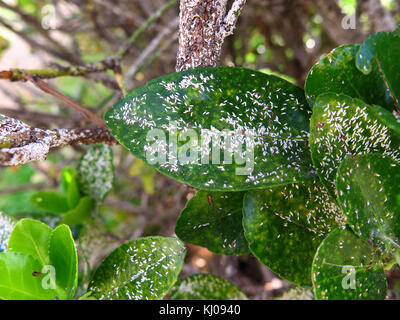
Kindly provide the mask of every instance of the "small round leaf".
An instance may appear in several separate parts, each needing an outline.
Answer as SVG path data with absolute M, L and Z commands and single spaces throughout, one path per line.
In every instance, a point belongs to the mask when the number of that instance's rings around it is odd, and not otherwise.
M 169 291 L 176 281 L 179 274 L 183 266 L 185 253 L 185 248 L 182 242 L 175 238 L 161 237 L 138 238 L 135 242 L 130 241 L 122 245 L 113 251 L 102 263 L 96 271 L 89 285 L 89 290 L 93 292 L 93 297 L 102 300 L 155 300 L 163 298 Z
M 350 231 L 342 229 L 336 229 L 324 240 L 318 249 L 313 262 L 312 271 L 312 276 L 315 298 L 321 300 L 368 300 L 385 299 L 387 292 L 387 284 L 382 263 L 377 261 L 371 248 L 362 240 L 355 235 Z
M 347 222 L 356 234 L 366 241 L 371 241 L 375 246 L 387 251 L 400 246 L 400 206 L 396 199 L 400 194 L 400 164 L 386 157 L 383 157 L 379 154 L 369 154 L 355 157 L 347 157 L 342 163 L 339 169 L 337 180 L 338 200 L 346 217 Z
M 375 152 L 381 153 L 400 163 L 400 136 L 395 134 L 393 130 L 379 119 L 376 112 L 379 107 L 368 105 L 358 99 L 354 99 L 345 95 L 327 94 L 322 94 L 317 99 L 311 119 L 311 123 L 310 146 L 314 165 L 322 182 L 333 196 L 335 192 L 335 186 L 337 170 L 343 159 L 348 155 L 358 155 Z

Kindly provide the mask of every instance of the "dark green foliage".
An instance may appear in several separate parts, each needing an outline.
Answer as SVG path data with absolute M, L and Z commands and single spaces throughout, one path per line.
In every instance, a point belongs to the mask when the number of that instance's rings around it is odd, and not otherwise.
M 264 264 L 282 277 L 296 284 L 303 286 L 311 285 L 310 271 L 313 258 L 316 250 L 325 236 L 342 222 L 342 216 L 339 209 L 323 187 L 317 180 L 304 183 L 289 185 L 282 187 L 276 187 L 261 191 L 251 191 L 246 195 L 244 205 L 244 221 L 245 235 L 248 241 L 251 252 Z
M 227 280 L 223 278 L 210 274 L 195 274 L 178 281 L 172 289 L 170 299 L 173 300 L 247 300 L 246 295 L 236 286 Z
M 218 254 L 231 255 L 241 255 L 249 253 L 247 242 L 244 236 L 242 221 L 243 217 L 242 210 L 244 192 L 233 193 L 213 192 L 199 191 L 188 203 L 177 221 L 175 231 L 178 237 L 184 241 L 197 245 L 205 247 L 211 251 Z

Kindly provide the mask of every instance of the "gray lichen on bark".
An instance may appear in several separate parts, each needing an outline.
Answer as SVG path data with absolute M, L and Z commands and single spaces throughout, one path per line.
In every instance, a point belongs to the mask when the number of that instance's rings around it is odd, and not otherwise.
M 227 15 L 226 10 L 227 0 L 181 0 L 180 5 L 180 23 L 179 46 L 177 60 L 176 70 L 180 71 L 201 66 L 216 66 L 218 63 L 224 39 L 233 32 L 238 17 L 246 1 L 244 0 L 235 0 Z
M 68 146 L 80 144 L 86 144 L 86 145 L 99 143 L 112 144 L 118 143 L 111 135 L 109 130 L 106 128 L 93 127 L 89 128 L 67 129 L 45 130 L 31 127 L 20 121 L 4 116 L 0 116 L 0 166 L 14 166 L 24 164 L 33 161 L 44 160 L 49 152 L 52 148 Z

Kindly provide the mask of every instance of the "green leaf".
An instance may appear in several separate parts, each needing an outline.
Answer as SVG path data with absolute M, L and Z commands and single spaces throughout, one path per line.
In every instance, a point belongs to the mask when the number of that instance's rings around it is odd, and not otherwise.
M 30 199 L 33 204 L 38 208 L 51 213 L 61 214 L 65 213 L 69 210 L 69 206 L 66 197 L 62 195 L 52 191 L 44 191 L 42 192 L 38 192 L 32 195 Z
M 395 32 L 390 33 L 388 32 L 380 32 L 369 37 L 362 45 L 357 55 L 356 65 L 359 70 L 367 76 L 377 69 L 380 73 L 381 77 L 384 81 L 387 94 L 394 102 L 397 107 L 397 111 L 400 104 L 400 76 L 399 72 L 400 68 L 400 62 L 399 58 L 400 52 L 400 36 Z
M 265 265 L 280 276 L 295 284 L 302 286 L 311 286 L 311 280 L 310 275 L 312 262 L 316 251 L 324 236 L 343 222 L 343 218 L 339 209 L 318 180 L 308 182 L 270 188 L 266 190 L 251 191 L 246 194 L 244 201 L 244 218 L 243 222 L 245 233 L 251 252 Z
M 117 103 L 106 115 L 105 119 L 114 137 L 137 157 L 174 179 L 200 189 L 211 191 L 240 191 L 290 183 L 310 178 L 313 174 L 307 142 L 309 127 L 310 110 L 305 98 L 303 90 L 279 78 L 243 68 L 217 67 L 202 67 L 168 75 L 151 81 L 145 86 L 130 92 L 125 99 Z
M 37 273 L 41 272 L 42 268 L 41 263 L 34 259 L 32 256 L 19 253 L 9 252 L 4 253 L 0 253 L 0 298 L 7 300 L 52 300 L 55 296 L 54 290 L 45 290 L 42 286 L 42 279 L 40 276 L 36 276 Z
M 328 94 L 324 94 L 319 96 L 314 107 L 314 111 L 311 120 L 310 146 L 314 165 L 322 182 L 328 189 L 331 194 L 334 195 L 336 175 L 338 167 L 347 154 L 354 155 L 376 152 L 381 153 L 399 162 L 400 162 L 400 136 L 394 134 L 393 130 L 382 122 L 377 116 L 377 111 L 383 108 L 368 105 L 358 99 L 353 99 L 345 95 Z
M 193 244 L 204 247 L 215 253 L 225 255 L 243 255 L 249 253 L 248 245 L 244 235 L 242 223 L 243 216 L 242 212 L 244 192 L 230 193 L 199 191 L 188 203 L 176 223 L 175 232 L 180 239 Z
M 104 145 L 90 146 L 81 159 L 78 167 L 80 186 L 81 184 L 81 190 L 87 195 L 98 202 L 102 202 L 111 189 L 112 189 L 114 178 L 113 155 L 111 147 Z
M 397 198 L 400 193 L 400 164 L 394 161 L 389 158 L 385 158 L 378 154 L 370 154 L 366 155 L 353 157 L 347 157 L 342 163 L 338 172 L 337 182 L 338 198 L 348 223 L 357 235 L 366 241 L 371 241 L 375 246 L 387 251 L 400 246 L 400 206 L 397 202 Z
M 372 249 L 362 240 L 349 231 L 341 229 L 336 229 L 325 239 L 319 247 L 313 262 L 312 273 L 314 292 L 316 299 L 331 300 L 354 300 L 369 299 L 373 300 L 385 298 L 387 293 L 387 284 L 382 263 L 375 261 L 374 255 Z
M 22 219 L 15 225 L 8 242 L 7 252 L 16 252 L 31 256 L 41 264 L 41 268 L 45 265 L 49 265 L 50 261 L 48 252 L 49 248 L 52 229 L 43 223 L 32 219 Z
M 372 61 L 372 69 L 370 74 L 366 75 L 357 70 L 356 63 L 357 54 L 360 49 L 360 45 L 350 45 L 341 47 L 335 49 L 324 58 L 319 61 L 311 70 L 307 78 L 305 86 L 305 90 L 307 98 L 311 106 L 314 106 L 316 100 L 319 95 L 330 92 L 331 93 L 344 94 L 354 98 L 362 99 L 365 103 L 379 105 L 392 112 L 395 108 L 393 100 L 388 93 L 387 88 L 376 63 Z
M 71 209 L 75 208 L 78 204 L 80 199 L 80 194 L 78 181 L 77 172 L 74 168 L 66 167 L 64 167 L 61 173 L 61 191 L 66 197 L 67 203 L 70 209 Z
M 80 225 L 92 219 L 91 214 L 92 211 L 94 206 L 94 201 L 92 198 L 88 197 L 82 197 L 80 200 L 79 204 L 73 209 L 67 212 L 62 218 L 60 222 L 62 224 L 66 224 L 70 226 L 73 226 Z
M 247 296 L 236 286 L 229 281 L 216 275 L 208 274 L 194 274 L 178 281 L 172 289 L 170 299 L 173 300 L 248 300 Z
M 98 299 L 117 300 L 154 300 L 163 298 L 169 291 L 176 281 L 184 263 L 185 249 L 184 244 L 176 238 L 162 237 L 149 237 L 147 238 L 139 238 L 134 242 L 130 241 L 122 245 L 113 251 L 102 263 L 96 271 L 89 285 L 89 290 L 93 292 L 93 296 Z
M 36 276 L 45 281 L 50 277 L 54 277 L 55 281 L 55 290 L 42 288 L 44 291 L 48 290 L 52 291 L 52 298 L 57 297 L 61 299 L 72 299 L 76 291 L 78 275 L 77 270 L 77 254 L 73 238 L 71 232 L 68 227 L 64 225 L 60 226 L 53 230 L 46 225 L 38 221 L 30 219 L 23 219 L 16 224 L 9 239 L 8 244 L 7 253 L 18 253 L 32 258 L 35 262 L 35 270 L 30 269 L 24 272 L 31 272 L 35 271 L 38 273 L 47 272 Z M 20 287 L 16 285 L 14 290 L 24 290 L 24 287 Z M 0 287 L 4 284 L 0 281 Z M 10 300 L 10 297 L 5 298 Z
M 65 225 L 61 225 L 52 231 L 50 240 L 49 257 L 52 265 L 55 269 L 56 273 L 56 281 L 58 297 L 64 300 L 73 299 L 77 288 L 78 274 L 78 259 L 73 237 L 70 229 Z

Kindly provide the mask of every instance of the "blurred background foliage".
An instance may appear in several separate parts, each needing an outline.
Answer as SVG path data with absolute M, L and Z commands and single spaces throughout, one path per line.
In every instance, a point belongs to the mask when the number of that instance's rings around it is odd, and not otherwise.
M 233 36 L 229 37 L 224 44 L 221 64 L 245 67 L 280 76 L 302 87 L 308 71 L 323 55 L 338 46 L 363 41 L 370 33 L 389 30 L 400 21 L 400 0 L 248 0 Z M 0 71 L 12 68 L 35 69 L 51 67 L 60 68 L 99 61 L 114 56 L 132 34 L 155 12 L 168 1 L 162 0 L 46 0 L 0 0 Z M 96 223 L 73 228 L 75 235 L 79 235 L 79 253 L 90 267 L 95 267 L 114 248 L 126 240 L 148 235 L 172 235 L 177 217 L 189 199 L 195 194 L 196 190 L 165 177 L 117 145 L 114 149 L 115 186 L 99 210 Z M 13 218 L 34 217 L 54 226 L 58 218 L 33 206 L 29 199 L 32 194 L 40 190 L 58 189 L 61 169 L 67 166 L 76 167 L 84 147 L 69 147 L 51 152 L 46 161 L 10 168 L 0 168 L 0 210 Z M 122 75 L 128 90 L 141 86 L 149 80 L 175 71 L 178 33 L 178 2 L 147 28 L 134 44 L 122 63 Z M 235 257 L 220 257 L 196 246 L 189 246 L 186 264 L 183 270 L 184 275 L 199 272 L 210 272 L 229 279 L 238 285 L 253 299 L 264 299 L 278 296 L 290 288 L 290 284 L 281 280 L 251 256 Z M 85 120 L 28 83 L 0 81 L 0 112 L 40 128 L 71 128 L 85 126 Z M 80 77 L 62 77 L 48 81 L 65 94 L 102 114 L 123 96 L 112 70 Z M 392 298 L 399 298 L 399 274 L 394 270 L 389 280 Z M 346 15 L 352 15 L 356 28 L 346 30 L 341 25 Z

